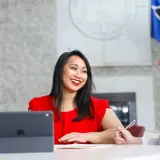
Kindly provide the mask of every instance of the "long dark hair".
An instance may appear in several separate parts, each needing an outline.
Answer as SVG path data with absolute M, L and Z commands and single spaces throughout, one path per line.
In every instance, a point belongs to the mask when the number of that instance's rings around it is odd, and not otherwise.
M 59 118 L 63 96 L 63 83 L 62 79 L 63 71 L 64 67 L 67 62 L 68 59 L 72 56 L 79 56 L 85 62 L 87 69 L 87 73 L 88 77 L 85 85 L 78 91 L 76 96 L 75 98 L 75 102 L 78 109 L 78 116 L 73 119 L 73 121 L 79 121 L 88 116 L 90 119 L 94 118 L 93 112 L 94 108 L 93 104 L 91 100 L 92 87 L 94 86 L 92 78 L 91 68 L 89 63 L 87 59 L 80 51 L 76 50 L 69 52 L 64 52 L 59 58 L 55 66 L 53 77 L 52 89 L 49 95 L 54 97 L 54 102 L 58 116 Z

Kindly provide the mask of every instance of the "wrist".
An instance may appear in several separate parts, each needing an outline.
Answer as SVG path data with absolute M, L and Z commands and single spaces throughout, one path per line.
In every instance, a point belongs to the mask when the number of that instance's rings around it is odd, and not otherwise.
M 90 132 L 86 134 L 88 134 L 88 136 L 87 141 L 91 143 L 99 143 L 101 141 L 101 137 L 100 132 Z
M 132 141 L 132 144 L 142 144 L 142 138 L 140 137 L 134 137 Z

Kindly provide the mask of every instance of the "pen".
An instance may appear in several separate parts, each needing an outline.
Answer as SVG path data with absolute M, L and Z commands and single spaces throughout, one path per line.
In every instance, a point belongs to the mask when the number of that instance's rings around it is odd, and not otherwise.
M 130 124 L 125 127 L 126 130 L 130 128 L 134 125 L 135 125 L 136 120 L 133 120 Z M 122 136 L 122 133 L 119 133 L 119 136 Z
M 134 124 L 135 125 L 136 120 L 133 120 L 130 124 L 125 127 L 125 129 L 131 128 Z

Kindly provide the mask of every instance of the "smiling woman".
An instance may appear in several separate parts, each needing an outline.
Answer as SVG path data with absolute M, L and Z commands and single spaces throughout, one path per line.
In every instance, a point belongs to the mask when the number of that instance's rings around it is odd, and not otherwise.
M 114 136 L 116 132 L 118 126 L 123 127 L 121 123 L 117 117 L 109 106 L 107 100 L 100 100 L 90 96 L 91 95 L 93 84 L 92 77 L 91 68 L 87 59 L 80 51 L 76 50 L 70 52 L 66 52 L 61 55 L 56 63 L 54 72 L 53 77 L 53 81 L 52 88 L 50 94 L 40 97 L 33 98 L 29 103 L 29 110 L 34 111 L 46 111 L 51 110 L 54 114 L 54 140 L 55 144 L 81 143 L 114 143 Z

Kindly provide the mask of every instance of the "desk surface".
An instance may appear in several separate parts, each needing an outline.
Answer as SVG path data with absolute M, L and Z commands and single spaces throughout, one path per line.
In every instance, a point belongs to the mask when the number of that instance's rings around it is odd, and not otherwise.
M 84 159 L 91 160 L 98 160 L 96 159 L 105 160 L 135 160 L 139 159 L 144 160 L 142 159 L 148 160 L 153 159 L 157 160 L 160 159 L 160 146 L 134 145 L 90 145 L 92 146 L 87 146 L 83 148 L 78 147 L 82 149 L 66 148 L 65 148 L 61 146 L 55 146 L 55 151 L 52 153 L 37 153 L 17 154 L 0 154 L 0 160 L 37 160 L 35 159 L 42 160 L 46 159 L 49 160 L 56 160 L 54 159 L 63 160 L 80 160 Z

